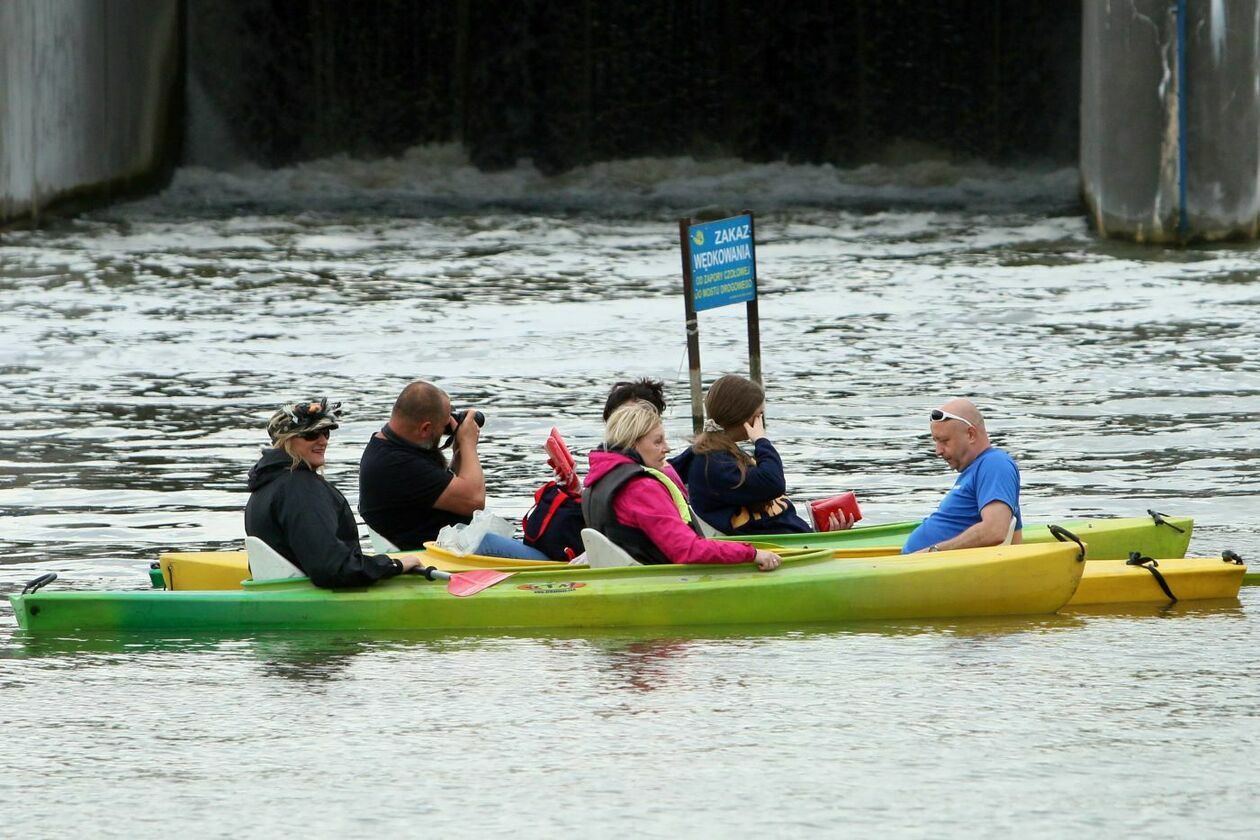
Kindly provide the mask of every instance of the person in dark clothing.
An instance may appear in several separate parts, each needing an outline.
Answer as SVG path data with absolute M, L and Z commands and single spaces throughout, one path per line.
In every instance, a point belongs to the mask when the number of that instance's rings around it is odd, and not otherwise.
M 664 397 L 664 383 L 660 381 L 646 378 L 630 381 L 619 381 L 612 386 L 608 395 L 603 412 L 603 419 L 606 424 L 614 410 L 630 400 L 640 400 L 648 402 L 664 417 L 666 409 L 666 403 Z
M 420 560 L 413 556 L 365 555 L 360 548 L 358 530 L 349 505 L 344 496 L 321 476 L 331 432 L 339 427 L 340 405 L 324 398 L 285 405 L 271 416 L 267 430 L 272 444 L 249 472 L 248 486 L 251 493 L 244 512 L 246 534 L 260 538 L 304 572 L 315 585 L 326 588 L 361 587 L 421 566 Z
M 477 448 L 481 428 L 466 410 L 458 421 L 452 414 L 449 396 L 434 384 L 419 379 L 407 385 L 396 400 L 388 423 L 371 437 L 361 456 L 359 482 L 360 489 L 359 510 L 365 522 L 377 533 L 403 549 L 420 549 L 426 541 L 434 540 L 443 526 L 470 522 L 474 511 L 485 508 L 486 486 Z M 450 467 L 438 445 L 443 433 L 452 432 L 453 447 Z
M 743 376 L 727 375 L 716 380 L 705 395 L 706 420 L 703 431 L 691 446 L 670 461 L 686 483 L 692 507 L 708 523 L 722 533 L 745 535 L 810 532 L 814 528 L 797 514 L 794 504 L 786 496 L 786 483 L 782 459 L 764 429 L 765 395 L 761 386 Z M 847 529 L 854 523 L 842 511 L 832 515 L 829 530 Z M 753 442 L 754 456 L 748 454 L 737 445 L 744 440 Z

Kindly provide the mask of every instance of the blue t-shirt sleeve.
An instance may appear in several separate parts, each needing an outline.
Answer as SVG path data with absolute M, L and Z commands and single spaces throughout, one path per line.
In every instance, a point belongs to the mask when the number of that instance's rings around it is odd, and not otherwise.
M 980 464 L 975 477 L 975 492 L 977 509 L 982 509 L 992 501 L 1000 501 L 1007 505 L 1015 516 L 1017 529 L 1022 529 L 1022 519 L 1020 514 L 1019 497 L 1020 480 L 1018 467 L 1013 459 L 1003 453 L 1003 457 L 988 457 Z

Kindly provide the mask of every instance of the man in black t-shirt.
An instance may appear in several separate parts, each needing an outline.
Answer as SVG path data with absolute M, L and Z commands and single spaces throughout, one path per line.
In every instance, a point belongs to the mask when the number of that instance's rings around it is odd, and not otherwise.
M 473 511 L 485 508 L 485 482 L 477 451 L 480 427 L 466 411 L 463 423 L 452 417 L 449 395 L 429 382 L 418 380 L 405 387 L 395 402 L 389 422 L 370 439 L 361 457 L 359 511 L 368 526 L 401 549 L 421 549 L 425 541 L 433 540 L 444 525 L 470 522 Z M 439 445 L 441 435 L 454 429 L 452 456 L 449 468 Z

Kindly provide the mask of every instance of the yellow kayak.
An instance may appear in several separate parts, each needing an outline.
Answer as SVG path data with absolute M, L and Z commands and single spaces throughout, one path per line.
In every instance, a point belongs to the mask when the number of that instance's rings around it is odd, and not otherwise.
M 1175 601 L 1209 600 L 1237 598 L 1246 572 L 1245 566 L 1231 559 L 1221 558 L 1176 558 L 1151 561 L 1146 557 L 1147 562 L 1140 564 L 1119 560 L 1088 560 L 1080 584 L 1066 608 L 1111 604 L 1136 603 L 1171 603 Z

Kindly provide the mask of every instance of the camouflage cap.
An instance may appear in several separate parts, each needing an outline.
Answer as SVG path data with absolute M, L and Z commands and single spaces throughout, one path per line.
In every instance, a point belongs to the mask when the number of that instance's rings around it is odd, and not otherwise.
M 270 438 L 273 443 L 282 435 L 293 433 L 299 434 L 324 429 L 335 429 L 339 427 L 341 402 L 330 404 L 326 396 L 313 400 L 304 400 L 282 406 L 270 418 L 267 429 Z

